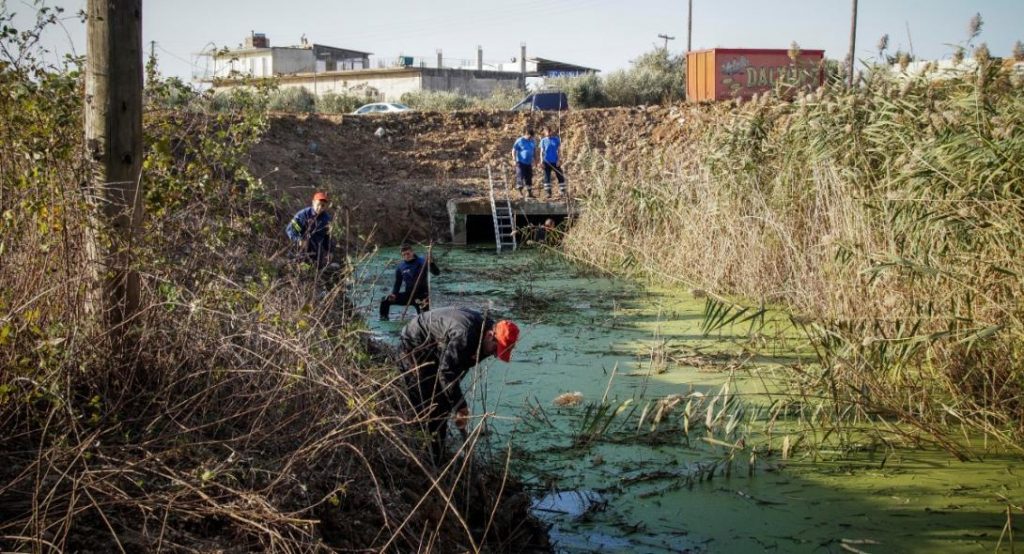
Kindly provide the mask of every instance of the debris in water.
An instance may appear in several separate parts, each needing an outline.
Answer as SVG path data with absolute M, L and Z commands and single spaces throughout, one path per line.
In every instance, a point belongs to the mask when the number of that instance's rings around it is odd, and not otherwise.
M 576 391 L 576 392 L 563 393 L 554 398 L 553 403 L 554 405 L 562 407 L 577 406 L 582 402 L 583 396 L 581 392 Z

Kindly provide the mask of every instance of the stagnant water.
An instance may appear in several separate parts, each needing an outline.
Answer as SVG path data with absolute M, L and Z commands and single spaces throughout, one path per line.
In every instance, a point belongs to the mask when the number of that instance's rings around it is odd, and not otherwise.
M 778 389 L 777 368 L 799 362 L 799 340 L 750 350 L 745 329 L 730 329 L 705 337 L 700 331 L 703 303 L 683 291 L 658 289 L 582 273 L 551 254 L 525 250 L 498 257 L 492 249 L 436 251 L 443 275 L 432 278 L 434 306 L 471 306 L 516 320 L 524 331 L 511 363 L 488 360 L 463 381 L 475 415 L 485 414 L 484 454 L 501 463 L 509 457 L 512 470 L 535 489 L 534 514 L 551 523 L 551 535 L 560 552 L 994 552 L 1007 523 L 1007 504 L 1022 505 L 1021 464 L 1012 456 L 987 455 L 981 462 L 959 462 L 942 451 L 905 449 L 852 454 L 807 450 L 791 435 L 792 455 L 782 459 L 784 426 L 776 431 L 774 455 L 752 461 L 744 445 L 765 443 L 763 416 L 755 407 L 770 404 L 764 389 Z M 355 295 L 374 334 L 393 340 L 404 323 L 401 309 L 394 307 L 391 322 L 378 322 L 375 303 L 391 288 L 398 249 L 385 249 L 359 269 Z M 658 399 L 680 399 L 651 432 Z M 556 396 L 577 391 L 583 399 L 575 406 L 556 406 Z M 698 432 L 714 399 L 712 432 Z M 681 416 L 687 401 L 698 407 L 685 424 Z M 1000 551 L 1010 552 L 1009 536 L 1003 536 Z

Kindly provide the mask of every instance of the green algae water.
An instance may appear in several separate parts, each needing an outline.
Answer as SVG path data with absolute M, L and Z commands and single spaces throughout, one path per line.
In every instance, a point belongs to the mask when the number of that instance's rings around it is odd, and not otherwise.
M 779 341 L 750 352 L 746 327 L 728 328 L 705 337 L 701 332 L 703 302 L 684 292 L 649 287 L 581 272 L 550 253 L 525 250 L 497 257 L 492 250 L 458 249 L 434 252 L 444 274 L 432 278 L 433 306 L 470 306 L 519 323 L 523 334 L 510 364 L 490 359 L 462 381 L 484 443 L 481 454 L 510 467 L 534 492 L 534 514 L 551 525 L 550 534 L 559 552 L 1011 552 L 1006 506 L 1021 506 L 1023 469 L 1017 457 L 990 455 L 984 461 L 960 462 L 936 450 L 869 448 L 851 454 L 799 448 L 798 434 L 782 425 L 772 430 L 778 437 L 766 437 L 765 409 L 781 386 L 774 378 L 778 369 L 791 364 L 812 362 L 801 357 L 799 341 Z M 385 249 L 359 268 L 354 294 L 373 334 L 392 342 L 414 311 L 393 307 L 391 322 L 377 321 L 377 301 L 391 289 L 398 249 Z M 772 453 L 752 454 L 751 444 L 780 444 Z

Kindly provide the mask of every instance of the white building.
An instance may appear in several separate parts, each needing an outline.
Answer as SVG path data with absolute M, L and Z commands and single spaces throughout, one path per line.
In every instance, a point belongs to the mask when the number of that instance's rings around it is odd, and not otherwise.
M 476 60 L 446 60 L 438 50 L 436 60 L 406 56 L 375 60 L 371 68 L 370 53 L 309 43 L 303 38 L 299 46 L 271 47 L 268 39 L 263 33 L 252 33 L 239 48 L 213 52 L 213 71 L 202 79 L 218 89 L 249 85 L 251 79 L 275 78 L 280 88 L 304 88 L 318 96 L 331 93 L 360 95 L 373 100 L 398 101 L 406 92 L 429 91 L 445 91 L 486 98 L 497 88 L 523 88 L 529 82 L 525 79 L 585 74 L 598 71 L 591 68 L 540 58 L 526 58 L 525 45 L 521 47 L 521 56 L 505 63 L 484 63 L 482 48 L 478 47 Z
M 240 48 L 218 51 L 213 54 L 213 70 L 211 80 L 218 80 L 236 78 L 264 78 L 285 75 L 343 70 L 356 70 L 369 68 L 369 57 L 372 53 L 309 43 L 304 40 L 300 46 L 271 47 L 268 39 L 263 33 L 253 33 Z

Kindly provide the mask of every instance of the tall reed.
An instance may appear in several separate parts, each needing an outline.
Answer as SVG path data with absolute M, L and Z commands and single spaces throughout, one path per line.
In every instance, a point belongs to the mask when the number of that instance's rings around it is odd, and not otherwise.
M 1021 79 L 990 59 L 969 74 L 940 75 L 933 71 L 917 76 L 881 71 L 869 74 L 859 89 L 824 88 L 790 102 L 767 94 L 748 102 L 690 109 L 682 123 L 690 139 L 680 147 L 652 151 L 637 170 L 625 170 L 596 154 L 582 157 L 584 213 L 564 243 L 573 257 L 626 274 L 700 288 L 720 299 L 743 297 L 750 306 L 786 305 L 821 356 L 831 398 L 887 414 L 945 441 L 963 426 L 1019 450 L 1024 444 L 1024 302 L 1024 97 Z

